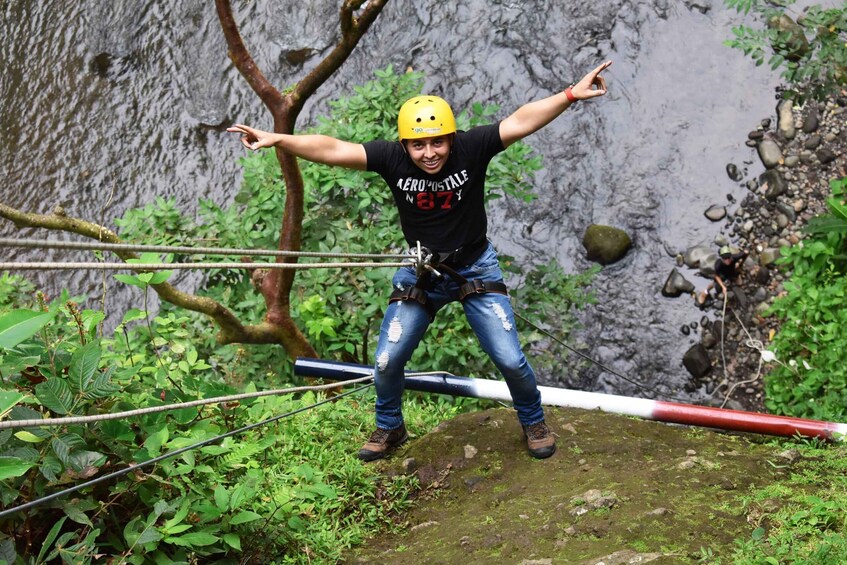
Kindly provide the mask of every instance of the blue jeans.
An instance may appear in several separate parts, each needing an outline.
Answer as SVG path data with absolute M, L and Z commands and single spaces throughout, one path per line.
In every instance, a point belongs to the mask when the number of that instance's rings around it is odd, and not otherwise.
M 496 293 L 469 295 L 462 304 L 466 316 L 482 347 L 505 378 L 520 422 L 525 426 L 541 422 L 544 418 L 534 372 L 520 347 L 512 308 L 508 296 Z M 430 322 L 429 315 L 423 306 L 411 300 L 391 302 L 386 310 L 377 347 L 374 377 L 377 395 L 376 408 L 376 426 L 385 429 L 396 429 L 404 423 L 401 409 L 405 366 L 424 334 Z M 468 280 L 501 281 L 502 275 L 495 250 L 490 243 L 485 251 L 469 266 L 454 269 Z M 429 298 L 436 310 L 459 298 L 459 285 L 445 274 L 444 280 L 437 283 L 429 293 Z M 392 277 L 395 288 L 402 290 L 415 285 L 417 279 L 414 267 L 403 267 Z

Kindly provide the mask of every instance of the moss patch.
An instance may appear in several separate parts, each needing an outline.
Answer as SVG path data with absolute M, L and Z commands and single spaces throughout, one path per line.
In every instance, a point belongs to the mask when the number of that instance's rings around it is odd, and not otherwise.
M 532 562 L 552 563 L 625 563 L 637 558 L 642 563 L 695 563 L 705 550 L 717 555 L 731 551 L 735 538 L 748 538 L 753 529 L 741 500 L 754 487 L 770 483 L 789 470 L 773 463 L 778 449 L 754 442 L 756 438 L 675 426 L 594 411 L 547 408 L 547 423 L 557 435 L 558 452 L 548 460 L 534 460 L 527 454 L 516 417 L 510 409 L 495 409 L 458 416 L 424 437 L 412 441 L 389 460 L 378 463 L 387 475 L 415 472 L 422 483 L 415 508 L 404 517 L 404 531 L 375 538 L 347 557 L 347 562 L 428 563 Z

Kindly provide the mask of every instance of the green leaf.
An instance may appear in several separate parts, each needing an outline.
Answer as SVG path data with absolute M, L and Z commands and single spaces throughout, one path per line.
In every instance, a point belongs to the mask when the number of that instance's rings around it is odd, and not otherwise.
M 141 281 L 138 276 L 133 275 L 119 274 L 114 274 L 113 277 L 117 280 L 124 283 L 144 289 L 148 286 L 146 282 Z
M 240 538 L 237 534 L 233 533 L 227 533 L 222 536 L 224 541 L 231 547 L 238 551 L 242 551 L 241 545 Z
M 99 340 L 95 340 L 76 350 L 71 358 L 68 375 L 71 381 L 78 390 L 84 393 L 90 389 L 95 373 L 97 373 L 102 352 Z
M 64 379 L 56 377 L 51 377 L 46 381 L 35 386 L 36 397 L 40 403 L 52 411 L 58 414 L 67 414 L 71 413 L 73 406 L 73 396 L 69 386 Z
M 215 544 L 220 538 L 206 532 L 193 532 L 177 537 L 169 537 L 165 538 L 165 541 L 177 545 L 191 547 L 201 547 Z
M 215 488 L 214 493 L 214 497 L 215 503 L 218 509 L 222 511 L 226 511 L 229 504 L 230 497 L 229 493 L 225 487 L 219 485 Z
M 86 447 L 86 443 L 78 434 L 66 433 L 54 438 L 51 442 L 51 446 L 58 459 L 67 467 L 73 467 L 71 459 L 72 452 L 80 450 Z
M 32 336 L 40 330 L 54 318 L 56 312 L 41 312 L 24 309 L 12 311 L 0 318 L 0 348 L 8 349 L 14 347 Z
M 22 476 L 24 474 L 36 464 L 34 463 L 30 463 L 16 457 L 0 456 L 0 480 Z
M 25 395 L 16 391 L 12 391 L 0 390 L 0 418 L 6 415 L 19 401 L 25 397 Z
M 47 439 L 38 436 L 26 430 L 23 430 L 14 434 L 16 438 L 27 443 L 39 443 Z
M 42 563 L 46 553 L 52 545 L 67 518 L 63 517 L 53 525 L 46 537 L 42 542 L 42 546 L 35 563 Z
M 77 506 L 75 502 L 68 502 L 61 507 L 63 511 L 72 521 L 94 528 L 93 524 L 86 514 Z
M 242 511 L 235 515 L 230 521 L 230 525 L 236 525 L 249 522 L 263 518 L 260 514 L 250 511 Z

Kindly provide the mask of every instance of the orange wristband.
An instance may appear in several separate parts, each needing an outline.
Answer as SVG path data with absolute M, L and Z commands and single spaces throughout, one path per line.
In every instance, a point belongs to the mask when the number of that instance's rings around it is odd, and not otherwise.
M 564 90 L 564 92 L 569 102 L 573 103 L 577 101 L 578 99 L 573 95 L 571 86 L 570 86 Z

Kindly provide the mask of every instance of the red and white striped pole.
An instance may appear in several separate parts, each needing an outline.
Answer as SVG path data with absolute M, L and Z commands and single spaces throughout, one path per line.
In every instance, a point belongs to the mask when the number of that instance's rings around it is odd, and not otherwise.
M 665 422 L 720 429 L 789 437 L 798 435 L 840 441 L 847 435 L 847 424 L 822 421 L 712 407 L 558 388 L 539 386 L 543 405 L 596 410 Z M 510 402 L 511 398 L 505 382 L 493 380 L 451 376 L 438 374 L 426 375 L 407 374 L 405 381 L 406 388 L 419 391 Z M 372 373 L 372 367 L 356 364 L 300 358 L 295 361 L 295 375 L 341 381 L 362 377 Z

